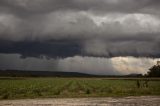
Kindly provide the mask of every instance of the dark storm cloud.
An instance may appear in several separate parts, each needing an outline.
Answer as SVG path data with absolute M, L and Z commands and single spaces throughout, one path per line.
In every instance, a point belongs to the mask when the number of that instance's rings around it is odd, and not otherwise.
M 0 0 L 0 53 L 16 53 L 20 54 L 24 57 L 39 57 L 42 55 L 55 58 L 60 57 L 71 57 L 76 55 L 89 56 L 106 57 L 125 56 L 148 57 L 160 57 L 160 30 L 160 16 L 159 11 L 160 2 L 157 0 Z
M 21 42 L 1 41 L 0 44 L 0 53 L 14 54 L 16 53 L 21 54 L 21 58 L 31 57 L 35 57 L 40 58 L 44 56 L 45 56 L 49 59 L 50 58 L 61 58 L 70 57 L 78 55 L 86 56 L 101 57 L 112 57 L 125 56 L 144 57 L 148 57 L 159 58 L 160 54 L 160 48 L 159 46 L 160 42 L 156 43 L 143 41 L 124 41 L 106 42 L 106 44 L 104 40 L 96 40 L 92 41 L 87 41 L 87 43 L 83 43 L 78 41 L 77 42 L 69 41 L 56 41 L 48 42 L 50 41 L 44 42 L 31 42 L 25 41 Z
M 0 51 L 1 53 L 5 53 L 10 54 L 8 53 L 17 54 L 15 53 L 21 54 L 21 58 L 31 57 L 35 57 L 40 58 L 44 56 L 48 57 L 49 58 L 61 58 L 69 56 L 71 56 L 71 57 L 76 55 L 77 54 L 81 54 L 81 49 L 79 44 L 75 42 L 72 41 L 68 42 L 64 41 L 44 42 L 32 42 L 28 41 L 18 42 L 2 41 L 0 43 L 0 49 L 1 47 Z

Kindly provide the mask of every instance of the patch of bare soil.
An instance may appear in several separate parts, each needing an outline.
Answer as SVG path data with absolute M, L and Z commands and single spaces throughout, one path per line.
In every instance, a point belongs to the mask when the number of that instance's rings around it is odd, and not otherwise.
M 108 97 L 104 98 L 67 98 L 59 99 L 61 98 L 55 99 L 57 98 L 43 99 L 33 99 L 15 100 L 4 100 L 0 101 L 0 106 L 160 106 L 160 96 L 141 96 L 137 97 L 133 97 L 115 98 Z

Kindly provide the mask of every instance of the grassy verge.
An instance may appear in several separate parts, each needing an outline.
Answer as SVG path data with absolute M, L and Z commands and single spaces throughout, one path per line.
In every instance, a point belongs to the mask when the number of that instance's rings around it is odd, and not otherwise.
M 147 87 L 145 84 L 145 80 L 140 79 L 126 80 L 128 79 L 122 80 L 116 79 L 86 78 L 14 78 L 16 79 L 12 78 L 6 79 L 8 78 L 6 78 L 0 79 L 0 99 L 13 99 L 34 98 L 41 98 L 56 97 L 60 98 L 67 97 L 102 97 L 115 96 L 113 97 L 122 96 L 132 96 L 153 95 L 160 95 L 160 80 L 158 80 L 154 79 L 147 82 Z M 140 86 L 137 85 L 137 80 L 139 80 L 139 82 Z

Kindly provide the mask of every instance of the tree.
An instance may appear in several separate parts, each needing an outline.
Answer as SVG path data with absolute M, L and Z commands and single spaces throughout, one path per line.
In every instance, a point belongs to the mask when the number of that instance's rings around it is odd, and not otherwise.
M 147 74 L 147 76 L 152 77 L 160 77 L 160 65 L 155 65 L 148 70 L 150 70 Z

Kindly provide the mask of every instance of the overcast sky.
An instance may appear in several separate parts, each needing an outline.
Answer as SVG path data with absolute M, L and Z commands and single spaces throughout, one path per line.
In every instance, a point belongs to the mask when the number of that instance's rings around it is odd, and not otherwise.
M 160 0 L 0 0 L 0 68 L 5 69 L 22 69 L 29 70 L 70 71 L 83 72 L 95 74 L 117 74 L 144 73 L 148 72 L 148 68 L 155 64 L 160 57 Z

